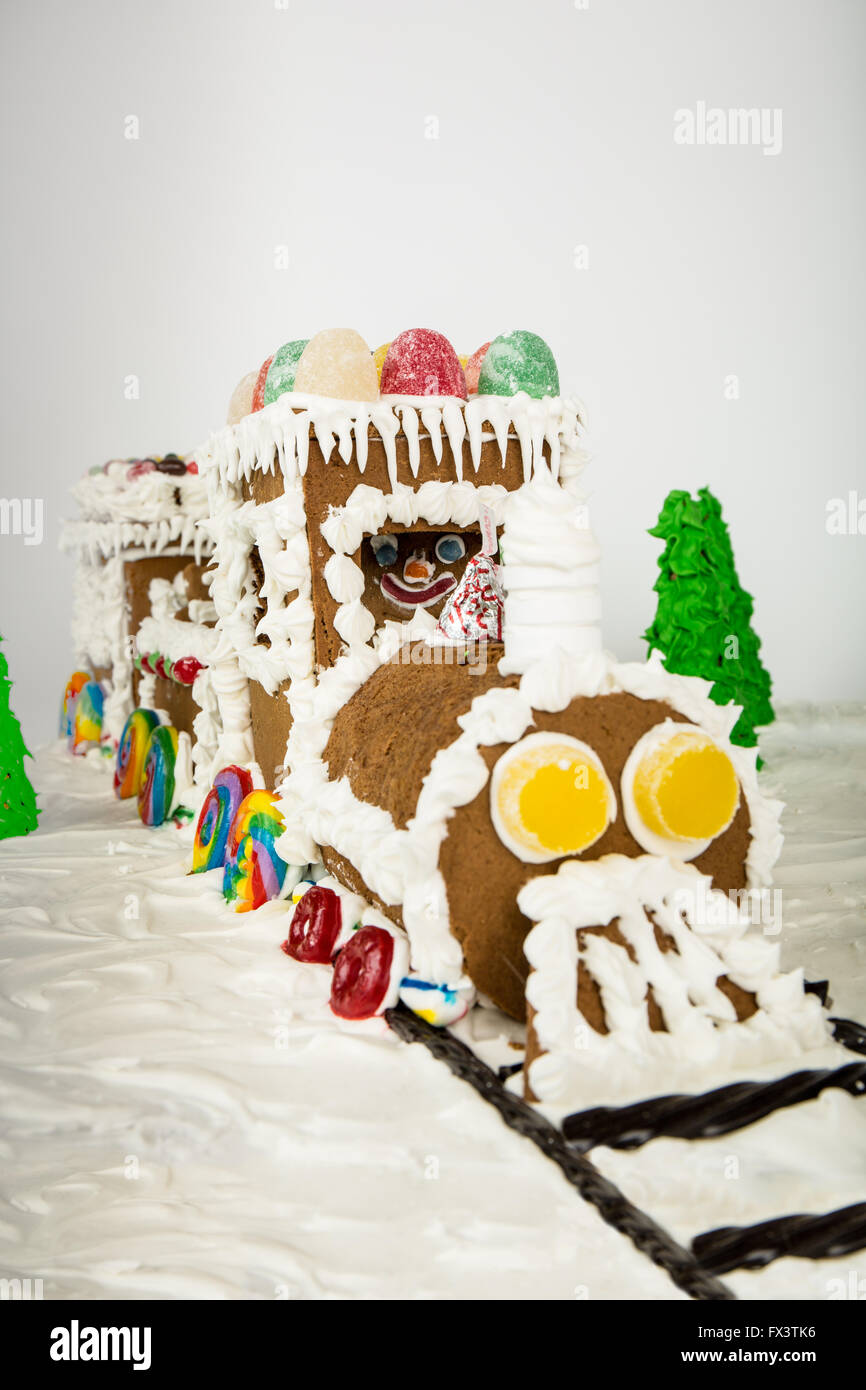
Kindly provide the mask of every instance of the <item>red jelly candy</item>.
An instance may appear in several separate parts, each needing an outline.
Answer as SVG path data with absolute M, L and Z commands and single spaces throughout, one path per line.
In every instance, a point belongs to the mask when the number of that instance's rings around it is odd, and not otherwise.
M 451 343 L 440 333 L 425 329 L 412 329 L 399 334 L 392 342 L 383 363 L 380 386 L 382 395 L 435 396 L 454 396 L 466 399 L 467 392 L 465 377 L 457 355 Z
M 328 887 L 315 885 L 306 891 L 295 907 L 289 931 L 288 939 L 284 947 L 286 954 L 301 962 L 329 964 L 333 957 L 342 926 L 342 907 L 338 894 Z
M 261 410 L 264 404 L 264 397 L 266 380 L 273 358 L 273 353 L 262 365 L 259 372 L 253 392 L 251 407 L 251 413 Z
M 135 481 L 146 474 L 155 470 L 156 466 L 153 460 L 150 459 L 134 460 L 127 468 L 127 478 L 130 482 Z
M 191 686 L 195 680 L 199 672 L 204 667 L 195 657 L 184 657 L 174 662 L 172 673 L 174 680 L 184 685 Z
M 368 926 L 358 929 L 339 953 L 332 978 L 330 1005 L 333 1012 L 340 1017 L 352 1020 L 370 1019 L 380 1010 L 388 992 L 394 952 L 394 938 L 384 928 Z
M 186 471 L 191 474 L 197 475 L 199 472 L 198 464 L 194 461 L 189 461 L 186 465 Z

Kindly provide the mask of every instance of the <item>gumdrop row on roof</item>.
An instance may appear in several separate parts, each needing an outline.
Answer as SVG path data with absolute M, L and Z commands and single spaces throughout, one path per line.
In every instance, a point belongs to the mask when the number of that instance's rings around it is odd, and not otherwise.
M 559 395 L 559 374 L 553 354 L 543 338 L 524 330 L 511 331 L 483 344 L 470 356 L 460 356 L 445 336 L 430 329 L 409 329 L 373 352 L 359 333 L 351 329 L 328 329 L 310 338 L 287 342 L 239 382 L 230 400 L 227 421 L 230 426 L 289 392 L 362 402 L 393 396 L 466 398 L 473 394 L 513 397 L 522 391 L 533 399 Z

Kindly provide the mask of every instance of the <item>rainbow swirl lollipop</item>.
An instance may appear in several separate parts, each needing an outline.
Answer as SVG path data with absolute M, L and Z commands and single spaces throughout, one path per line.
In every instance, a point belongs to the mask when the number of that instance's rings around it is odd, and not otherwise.
M 159 826 L 170 816 L 175 788 L 175 766 L 178 744 L 178 731 L 171 726 L 159 725 L 152 731 L 147 747 L 138 792 L 138 812 L 143 823 L 152 826 Z
M 223 887 L 223 893 L 228 903 L 234 903 L 236 912 L 249 911 L 280 895 L 286 876 L 287 864 L 276 851 L 275 842 L 284 831 L 284 821 L 277 807 L 277 796 L 268 790 L 254 790 L 241 802 L 232 823 L 227 842 Z
M 101 740 L 104 695 L 101 686 L 93 680 L 88 680 L 82 687 L 75 701 L 73 716 L 73 725 L 68 746 L 75 755 L 84 755 L 92 745 L 98 746 Z
M 114 793 L 120 800 L 138 795 L 146 751 L 152 733 L 159 723 L 158 715 L 150 709 L 138 708 L 127 719 L 118 748 L 114 776 Z
M 224 866 L 228 834 L 241 803 L 253 790 L 252 776 L 247 769 L 233 764 L 219 771 L 203 803 L 196 828 L 193 850 L 191 874 Z
M 74 715 L 75 707 L 80 691 L 92 678 L 89 673 L 82 671 L 76 671 L 70 677 L 65 687 L 61 710 L 60 723 L 60 736 L 69 738 L 73 734 L 74 728 Z

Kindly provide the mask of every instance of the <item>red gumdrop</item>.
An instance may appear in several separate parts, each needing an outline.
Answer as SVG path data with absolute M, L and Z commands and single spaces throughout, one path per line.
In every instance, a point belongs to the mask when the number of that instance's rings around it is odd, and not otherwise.
M 383 363 L 380 386 L 382 395 L 435 396 L 453 396 L 463 398 L 467 396 L 466 380 L 456 352 L 450 342 L 440 333 L 425 329 L 411 329 L 400 334 L 392 341 Z
M 251 413 L 261 410 L 264 404 L 265 385 L 269 369 L 273 360 L 273 353 L 261 366 L 255 385 L 252 397 L 251 408 Z
M 154 674 L 154 671 L 147 654 L 142 654 L 139 659 L 141 672 L 142 671 L 147 674 Z
M 297 904 L 291 921 L 288 938 L 283 948 L 287 955 L 301 962 L 329 964 L 333 957 L 342 925 L 342 907 L 338 894 L 326 886 L 314 885 L 306 891 Z
M 199 472 L 198 464 L 194 461 L 189 461 L 186 465 L 186 470 L 188 473 L 197 475 Z
M 352 1020 L 371 1018 L 379 1011 L 388 992 L 394 951 L 394 937 L 382 927 L 366 926 L 355 932 L 337 958 L 332 979 L 330 1002 L 331 1009 L 337 1016 Z
M 193 684 L 199 672 L 203 668 L 203 664 L 193 657 L 185 657 L 176 661 L 173 666 L 173 679 L 181 684 L 189 686 Z
M 490 345 L 489 340 L 473 353 L 466 362 L 465 371 L 466 386 L 469 393 L 477 394 L 479 377 L 482 363 Z
M 169 679 L 166 670 L 164 657 L 160 656 L 155 659 L 153 666 L 156 674 L 163 679 Z

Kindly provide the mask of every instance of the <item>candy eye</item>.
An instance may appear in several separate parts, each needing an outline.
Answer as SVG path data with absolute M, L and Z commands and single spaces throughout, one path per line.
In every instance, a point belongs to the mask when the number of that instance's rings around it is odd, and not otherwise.
M 462 537 L 457 534 L 448 534 L 440 537 L 435 546 L 435 555 L 438 560 L 447 564 L 454 563 L 463 557 L 467 551 Z
M 670 854 L 683 861 L 695 858 L 731 825 L 739 805 L 740 793 L 738 777 L 728 754 L 703 730 L 669 720 L 646 733 L 635 746 L 623 770 L 622 789 L 625 818 L 632 835 L 644 849 L 656 854 Z
M 398 543 L 394 537 L 386 534 L 371 537 L 371 547 L 378 564 L 384 568 L 390 566 L 396 561 L 398 554 Z
M 544 863 L 564 856 L 580 854 L 599 839 L 616 816 L 615 795 L 600 760 L 588 745 L 568 735 L 538 732 L 523 738 L 498 759 L 491 777 L 491 817 L 499 837 L 511 852 L 526 863 Z

